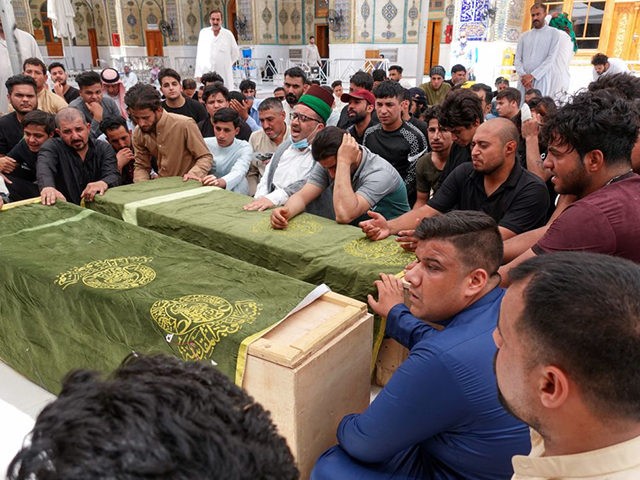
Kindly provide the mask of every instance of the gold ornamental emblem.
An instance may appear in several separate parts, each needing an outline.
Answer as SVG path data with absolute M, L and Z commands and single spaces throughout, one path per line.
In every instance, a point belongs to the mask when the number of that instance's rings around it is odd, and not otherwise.
M 372 241 L 364 237 L 352 241 L 345 244 L 344 249 L 346 253 L 352 256 L 365 259 L 372 263 L 383 265 L 396 266 L 404 266 L 414 260 L 414 255 L 403 250 L 401 246 L 394 241 Z
M 253 323 L 261 311 L 261 306 L 254 301 L 246 300 L 237 301 L 233 304 L 221 297 L 209 295 L 189 295 L 169 300 L 161 300 L 154 303 L 151 307 L 150 312 L 153 319 L 161 329 L 167 333 L 167 340 L 171 343 L 175 341 L 182 358 L 186 360 L 198 360 L 210 357 L 216 344 L 220 342 L 221 338 L 236 333 L 241 330 L 243 325 Z
M 276 230 L 272 229 L 269 217 L 265 217 L 255 224 L 252 228 L 252 233 L 268 233 L 271 235 L 275 232 L 281 235 L 297 238 L 310 236 L 319 233 L 324 227 L 310 216 L 298 216 L 291 220 L 287 228 L 283 230 Z
M 139 256 L 141 257 L 124 257 L 95 261 L 80 267 L 76 267 L 58 275 L 54 283 L 65 289 L 69 286 L 80 282 L 91 288 L 99 289 L 122 290 L 141 287 L 150 283 L 156 278 L 156 271 L 146 264 L 152 261 L 152 257 Z

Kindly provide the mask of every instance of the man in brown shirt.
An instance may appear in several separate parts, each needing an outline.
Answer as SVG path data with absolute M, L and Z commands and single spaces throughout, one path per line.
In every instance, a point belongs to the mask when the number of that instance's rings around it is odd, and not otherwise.
M 157 160 L 157 173 L 159 177 L 182 176 L 184 180 L 202 178 L 211 170 L 213 163 L 212 155 L 206 145 L 193 119 L 177 114 L 166 112 L 162 108 L 160 95 L 153 86 L 146 84 L 138 84 L 131 88 L 125 96 L 125 102 L 128 108 L 130 117 L 136 125 L 133 135 L 133 143 L 135 155 L 134 166 L 134 182 L 149 180 L 152 168 L 152 156 Z

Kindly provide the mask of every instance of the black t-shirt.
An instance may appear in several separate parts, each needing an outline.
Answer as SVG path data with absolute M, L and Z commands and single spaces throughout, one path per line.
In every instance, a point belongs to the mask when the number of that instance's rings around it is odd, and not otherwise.
M 15 146 L 18 144 L 23 137 L 23 129 L 22 124 L 18 121 L 16 112 L 14 111 L 0 117 L 0 154 L 5 155 Z
M 192 118 L 197 123 L 206 119 L 208 115 L 205 106 L 199 102 L 189 98 L 185 98 L 185 102 L 183 106 L 178 108 L 169 107 L 166 102 L 166 100 L 162 102 L 162 106 L 165 111 L 178 114 Z
M 408 121 L 409 122 L 418 128 L 425 136 L 426 138 L 428 126 L 427 123 L 413 116 L 411 116 Z
M 11 201 L 16 201 L 36 197 L 40 194 L 36 182 L 36 173 L 37 153 L 31 152 L 23 138 L 16 146 L 9 151 L 7 155 L 17 162 L 17 166 L 11 174 L 5 176 L 13 183 L 7 185 Z
M 65 100 L 68 104 L 72 101 L 79 97 L 79 90 L 72 86 L 69 86 L 69 89 L 65 92 L 63 96 Z
M 215 137 L 214 129 L 209 116 L 206 119 L 198 123 L 198 127 L 203 137 L 204 138 Z M 251 135 L 252 131 L 250 127 L 246 123 L 244 120 L 240 119 L 239 133 L 236 137 L 237 139 L 242 140 L 248 141 Z
M 492 217 L 499 225 L 517 234 L 537 228 L 545 224 L 549 202 L 549 198 L 546 187 L 540 178 L 522 168 L 519 163 L 515 162 L 514 167 L 506 181 L 494 192 L 487 197 L 484 187 L 484 175 L 475 171 L 471 163 L 464 163 L 454 170 L 442 184 L 437 192 L 426 204 L 444 214 L 452 210 L 468 210 L 483 211 Z

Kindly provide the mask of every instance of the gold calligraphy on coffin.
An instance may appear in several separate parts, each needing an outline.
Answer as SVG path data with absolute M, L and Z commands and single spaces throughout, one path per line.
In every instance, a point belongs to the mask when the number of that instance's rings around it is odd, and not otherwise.
M 80 267 L 76 267 L 58 275 L 54 283 L 65 289 L 69 286 L 81 282 L 90 288 L 120 290 L 135 288 L 147 285 L 155 279 L 157 273 L 151 267 L 145 264 L 152 261 L 154 257 L 138 256 L 107 259 L 91 262 Z
M 189 295 L 169 300 L 161 300 L 154 303 L 151 307 L 150 312 L 153 319 L 161 329 L 167 333 L 167 341 L 171 343 L 175 338 L 179 352 L 184 360 L 198 360 L 210 357 L 216 344 L 220 342 L 221 338 L 239 332 L 244 324 L 252 324 L 261 312 L 261 306 L 254 301 L 246 300 L 237 301 L 233 304 L 221 297 L 209 295 Z
M 345 244 L 344 251 L 348 254 L 352 256 L 365 259 L 372 263 L 391 266 L 396 265 L 404 266 L 415 259 L 413 255 L 406 252 L 395 242 L 391 241 L 372 241 L 365 237 L 357 239 Z
M 322 231 L 323 226 L 318 222 L 309 217 L 301 216 L 291 220 L 287 228 L 283 230 L 275 230 L 271 227 L 270 218 L 268 217 L 262 219 L 252 227 L 252 233 L 267 233 L 272 234 L 277 231 L 279 234 L 294 237 L 302 237 L 314 235 Z

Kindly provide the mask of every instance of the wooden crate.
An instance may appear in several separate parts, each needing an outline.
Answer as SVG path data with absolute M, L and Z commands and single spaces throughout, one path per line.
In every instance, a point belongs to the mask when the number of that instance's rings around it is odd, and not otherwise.
M 373 320 L 364 303 L 330 292 L 291 316 L 267 334 L 249 346 L 243 387 L 270 412 L 279 432 L 286 438 L 295 457 L 303 479 L 307 478 L 319 455 L 326 449 L 336 443 L 336 428 L 345 414 L 363 411 L 369 405 L 370 391 L 370 369 L 372 352 Z

